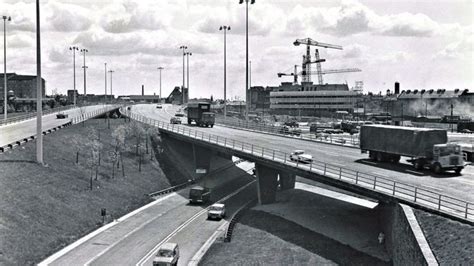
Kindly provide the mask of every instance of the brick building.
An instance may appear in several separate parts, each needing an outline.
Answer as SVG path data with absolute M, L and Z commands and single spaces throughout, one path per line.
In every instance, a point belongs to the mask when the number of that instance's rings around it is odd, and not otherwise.
M 7 73 L 7 87 L 8 91 L 13 91 L 14 96 L 18 98 L 37 98 L 36 90 L 37 91 L 36 87 L 37 77 L 36 75 L 19 75 L 15 73 Z M 2 73 L 0 76 L 0 91 L 3 92 L 4 90 L 4 76 Z M 42 97 L 45 97 L 46 88 L 45 87 L 45 81 L 42 77 Z M 3 99 L 3 94 L 2 92 L 0 98 Z

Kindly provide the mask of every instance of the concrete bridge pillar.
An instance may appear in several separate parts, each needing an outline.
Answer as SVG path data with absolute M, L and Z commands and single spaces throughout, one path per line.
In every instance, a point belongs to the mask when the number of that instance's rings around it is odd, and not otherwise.
M 195 178 L 198 178 L 209 173 L 211 165 L 211 159 L 213 155 L 213 154 L 212 150 L 206 148 L 195 144 L 192 144 L 193 150 L 195 169 Z
M 256 163 L 256 174 L 257 178 L 258 196 L 259 204 L 269 204 L 275 202 L 276 198 L 277 184 L 277 179 L 278 171 L 274 169 L 258 163 Z
M 296 175 L 288 172 L 281 172 L 279 173 L 280 179 L 281 190 L 295 189 L 295 179 Z

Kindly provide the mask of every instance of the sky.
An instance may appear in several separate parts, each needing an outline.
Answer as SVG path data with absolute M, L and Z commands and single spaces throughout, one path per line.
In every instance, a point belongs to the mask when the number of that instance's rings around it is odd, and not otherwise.
M 325 75 L 324 83 L 346 83 L 352 88 L 356 81 L 364 81 L 364 92 L 383 92 L 392 88 L 395 81 L 401 82 L 401 89 L 444 89 L 467 88 L 473 90 L 473 16 L 474 2 L 469 0 L 396 0 L 256 0 L 255 4 L 249 6 L 249 59 L 251 63 L 251 86 L 275 86 L 284 81 L 292 81 L 292 77 L 277 78 L 277 72 L 292 72 L 294 64 L 300 65 L 306 47 L 292 45 L 296 39 L 310 38 L 319 42 L 341 45 L 343 50 L 319 48 L 320 56 L 327 61 L 321 64 L 323 69 L 360 68 L 363 72 Z M 245 5 L 241 5 L 235 0 L 41 0 L 41 30 L 42 76 L 46 81 L 47 95 L 54 90 L 64 94 L 73 87 L 73 54 L 68 47 L 75 46 L 86 49 L 87 93 L 104 94 L 105 84 L 104 62 L 113 71 L 113 94 L 118 95 L 141 94 L 141 86 L 145 85 L 145 94 L 159 94 L 159 67 L 163 67 L 162 76 L 162 95 L 167 96 L 175 86 L 182 86 L 183 58 L 180 46 L 185 45 L 192 54 L 189 58 L 189 79 L 190 97 L 223 98 L 224 70 L 224 37 L 218 26 L 231 26 L 227 34 L 227 99 L 244 98 L 245 86 Z M 36 75 L 35 0 L 0 0 L 0 15 L 12 16 L 12 21 L 7 23 L 7 72 Z M 83 56 L 76 51 L 76 85 L 79 92 L 83 93 Z M 108 89 L 110 92 L 110 76 L 108 75 Z M 5 59 L 0 55 L 2 66 Z M 314 56 L 314 47 L 310 50 Z

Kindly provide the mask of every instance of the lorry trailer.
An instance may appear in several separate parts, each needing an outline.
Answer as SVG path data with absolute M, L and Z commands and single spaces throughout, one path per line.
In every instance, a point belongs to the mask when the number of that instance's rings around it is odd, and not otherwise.
M 453 143 L 447 143 L 447 131 L 442 129 L 419 128 L 383 125 L 365 125 L 361 127 L 360 136 L 360 148 L 363 153 L 368 152 L 371 159 L 381 162 L 399 162 L 401 156 L 409 157 L 409 161 L 418 170 L 428 167 L 436 173 L 440 173 L 446 170 L 454 170 L 458 175 L 464 167 L 464 162 L 460 145 Z
M 194 103 L 188 103 L 186 108 L 187 112 L 188 124 L 191 124 L 193 121 L 199 126 L 213 127 L 215 122 L 215 114 L 211 111 L 211 107 L 210 103 L 196 102 Z

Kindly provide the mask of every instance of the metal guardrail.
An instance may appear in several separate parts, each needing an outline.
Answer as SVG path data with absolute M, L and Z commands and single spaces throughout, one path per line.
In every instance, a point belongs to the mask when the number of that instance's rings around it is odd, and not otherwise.
M 190 138 L 227 148 L 235 150 L 264 159 L 269 160 L 315 174 L 338 180 L 366 189 L 370 190 L 410 203 L 440 212 L 453 217 L 470 222 L 474 222 L 474 212 L 473 203 L 453 197 L 434 192 L 428 188 L 417 186 L 396 181 L 383 177 L 349 169 L 329 164 L 321 161 L 317 161 L 307 164 L 291 161 L 288 153 L 279 151 L 240 141 L 224 137 L 193 130 L 187 127 L 171 124 L 153 119 L 127 111 L 121 110 L 121 113 L 135 120 L 153 125 L 161 129 L 184 135 Z
M 36 116 L 36 112 L 32 112 L 24 115 L 14 116 L 16 117 L 7 118 L 7 120 L 0 120 L 0 126 L 13 123 L 19 122 L 25 120 L 26 120 L 37 117 Z M 45 110 L 43 111 L 43 115 L 46 115 L 67 110 L 72 109 L 75 107 L 71 105 L 69 106 L 63 106 L 56 108 Z
M 71 120 L 73 124 L 76 124 L 81 122 L 95 117 L 103 114 L 117 108 L 119 106 L 117 106 L 111 105 L 113 106 L 108 106 L 92 111 L 81 114 L 72 118 Z
M 224 242 L 231 242 L 232 235 L 236 224 L 241 217 L 244 210 L 245 210 L 249 209 L 252 205 L 256 204 L 257 200 L 258 199 L 253 199 L 245 204 L 245 205 L 239 208 L 233 216 L 230 221 L 227 229 L 225 233 Z
M 345 146 L 352 147 L 359 147 L 359 139 L 356 137 L 349 137 L 337 136 L 332 134 L 326 133 L 310 134 L 302 133 L 298 135 L 293 134 L 289 132 L 287 133 L 282 132 L 282 127 L 280 126 L 268 125 L 260 123 L 251 122 L 238 120 L 238 122 L 228 121 L 221 119 L 216 119 L 217 124 L 223 126 L 239 129 L 246 129 L 251 131 L 264 132 L 286 137 L 306 140 L 324 143 L 328 143 Z

